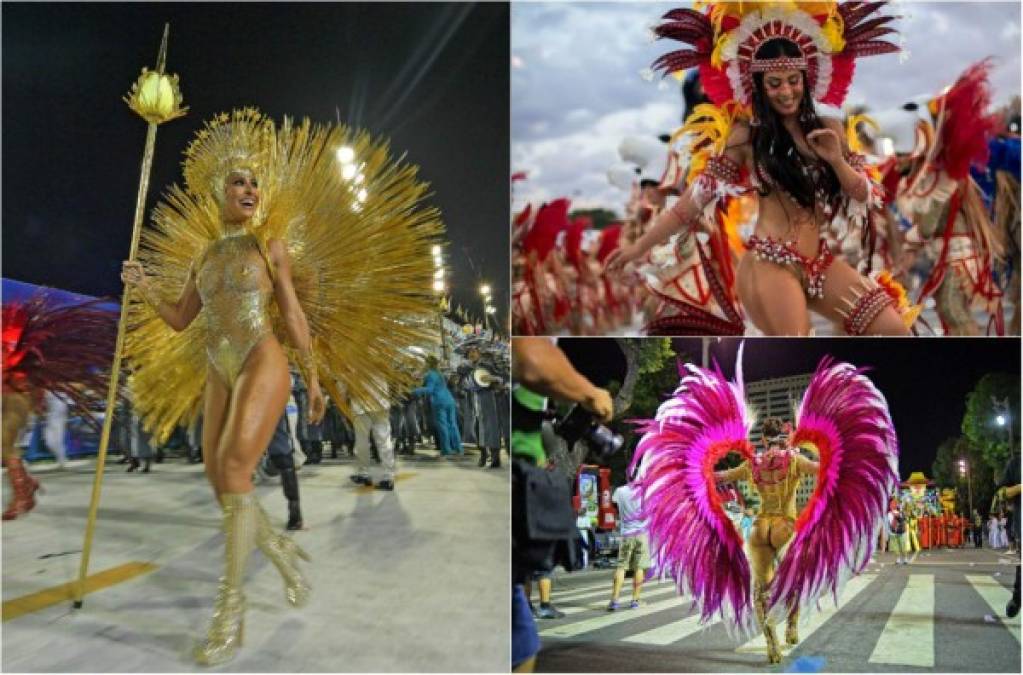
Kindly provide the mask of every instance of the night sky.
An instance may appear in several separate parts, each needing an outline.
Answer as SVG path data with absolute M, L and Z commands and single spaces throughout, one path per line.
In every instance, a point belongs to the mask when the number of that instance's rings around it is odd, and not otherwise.
M 929 476 L 938 445 L 947 438 L 961 435 L 961 424 L 967 396 L 981 376 L 989 372 L 1020 373 L 1020 340 L 1008 338 L 825 339 L 755 338 L 745 340 L 744 377 L 747 382 L 813 372 L 821 358 L 827 354 L 856 365 L 872 367 L 867 374 L 887 399 L 900 442 L 900 473 L 904 479 L 913 471 L 924 471 Z M 558 343 L 579 371 L 601 386 L 612 379 L 621 381 L 625 372 L 624 358 L 613 339 L 562 338 Z M 725 376 L 732 379 L 739 339 L 712 340 L 711 357 L 717 359 Z M 676 339 L 673 346 L 677 354 L 688 353 L 698 360 L 702 352 L 700 339 Z
M 506 4 L 178 4 L 2 4 L 3 111 L 3 276 L 87 294 L 120 296 L 119 262 L 127 257 L 146 126 L 121 100 L 144 67 L 154 68 L 164 23 L 171 22 L 167 71 L 178 74 L 189 115 L 159 127 L 148 205 L 150 209 L 167 186 L 179 181 L 182 152 L 204 120 L 235 107 L 256 106 L 279 122 L 283 114 L 323 122 L 340 121 L 390 138 L 392 151 L 421 166 L 420 177 L 432 185 L 431 203 L 441 210 L 451 244 L 446 262 L 453 271 L 453 299 L 481 317 L 480 280 L 491 283 L 502 323 L 508 304 L 509 43 Z

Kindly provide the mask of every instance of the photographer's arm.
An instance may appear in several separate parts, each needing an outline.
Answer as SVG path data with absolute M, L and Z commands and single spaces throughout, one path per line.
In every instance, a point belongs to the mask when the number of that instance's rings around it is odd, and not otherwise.
M 513 379 L 527 388 L 539 394 L 578 403 L 598 416 L 602 422 L 609 422 L 613 413 L 611 397 L 606 390 L 596 387 L 587 379 L 576 371 L 560 349 L 548 339 L 524 337 L 513 340 Z

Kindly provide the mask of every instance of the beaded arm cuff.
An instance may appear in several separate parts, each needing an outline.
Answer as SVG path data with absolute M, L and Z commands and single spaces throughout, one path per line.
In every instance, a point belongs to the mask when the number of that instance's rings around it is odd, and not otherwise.
M 844 328 L 849 335 L 859 336 L 864 334 L 871 323 L 886 307 L 894 306 L 895 302 L 884 288 L 878 286 L 863 293 L 857 298 L 850 311 L 846 312 L 839 311 L 845 315 Z

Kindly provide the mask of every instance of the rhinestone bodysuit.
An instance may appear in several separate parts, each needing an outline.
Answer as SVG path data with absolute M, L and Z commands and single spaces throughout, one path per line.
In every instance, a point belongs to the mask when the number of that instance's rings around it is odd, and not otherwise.
M 251 349 L 272 331 L 268 307 L 273 288 L 267 261 L 262 254 L 256 238 L 248 232 L 222 238 L 212 243 L 202 257 L 197 276 L 197 286 L 202 301 L 207 324 L 207 353 L 210 363 L 229 387 L 233 386 Z

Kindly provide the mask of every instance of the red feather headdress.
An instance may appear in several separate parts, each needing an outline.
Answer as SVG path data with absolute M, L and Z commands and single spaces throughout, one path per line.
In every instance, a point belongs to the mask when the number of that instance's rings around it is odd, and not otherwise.
M 786 39 L 800 49 L 799 67 L 805 67 L 812 97 L 822 103 L 840 106 L 850 86 L 857 57 L 900 51 L 899 47 L 881 38 L 896 32 L 887 23 L 896 17 L 877 14 L 887 2 L 805 2 L 707 2 L 705 12 L 685 8 L 669 11 L 655 30 L 656 36 L 680 41 L 689 47 L 664 54 L 654 62 L 654 68 L 669 73 L 698 66 L 704 91 L 715 105 L 721 106 L 732 100 L 746 106 L 752 102 L 754 55 L 764 42 L 778 38 Z

